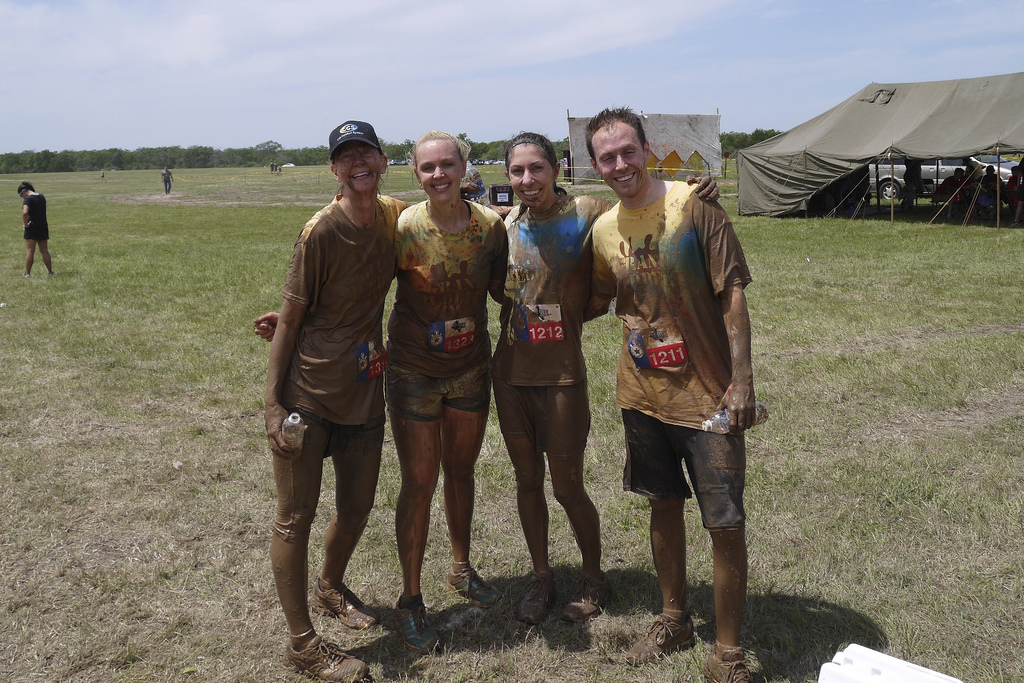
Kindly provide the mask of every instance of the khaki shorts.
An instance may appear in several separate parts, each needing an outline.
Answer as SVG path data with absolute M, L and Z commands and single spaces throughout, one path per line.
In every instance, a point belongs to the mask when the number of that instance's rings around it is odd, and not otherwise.
M 585 450 L 589 433 L 591 416 L 586 381 L 571 385 L 535 386 L 523 386 L 511 385 L 500 379 L 494 378 L 494 393 L 496 409 L 502 434 L 507 438 L 529 438 L 537 451 L 544 452 L 552 459 L 566 459 L 579 456 Z
M 490 382 L 489 363 L 484 363 L 458 375 L 440 378 L 427 376 L 401 367 L 393 363 L 389 363 L 386 370 L 386 399 L 389 409 L 397 411 L 409 419 L 420 421 L 433 421 L 441 418 L 445 406 L 469 412 L 479 412 L 488 410 L 490 400 Z

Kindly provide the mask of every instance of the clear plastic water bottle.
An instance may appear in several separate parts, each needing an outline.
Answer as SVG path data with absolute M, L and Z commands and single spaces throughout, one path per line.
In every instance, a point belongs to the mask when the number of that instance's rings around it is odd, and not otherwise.
M 723 409 L 708 419 L 702 422 L 702 427 L 703 431 L 724 434 L 729 433 L 730 413 L 729 409 Z M 754 425 L 758 425 L 763 423 L 768 420 L 769 415 L 768 410 L 764 403 L 757 401 L 755 403 L 755 414 Z
M 292 412 L 283 423 L 281 428 L 283 437 L 285 443 L 296 448 L 301 448 L 303 441 L 305 426 L 301 416 L 296 412 Z

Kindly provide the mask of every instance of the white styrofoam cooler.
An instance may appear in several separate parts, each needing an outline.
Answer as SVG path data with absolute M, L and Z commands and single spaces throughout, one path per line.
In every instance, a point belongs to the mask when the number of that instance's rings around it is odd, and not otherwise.
M 818 683 L 962 683 L 962 681 L 856 644 L 851 644 L 843 650 L 837 652 L 832 661 L 821 666 Z

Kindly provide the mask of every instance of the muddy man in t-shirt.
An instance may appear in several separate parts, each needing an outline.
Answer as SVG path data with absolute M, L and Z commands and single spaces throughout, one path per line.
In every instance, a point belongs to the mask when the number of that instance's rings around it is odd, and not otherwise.
M 655 180 L 646 170 L 651 151 L 640 118 L 629 109 L 606 109 L 588 122 L 586 137 L 592 165 L 620 201 L 594 224 L 593 233 L 594 261 L 590 310 L 600 313 L 615 298 L 617 315 L 623 321 L 623 338 L 617 370 L 617 403 L 622 410 L 627 449 L 623 488 L 649 498 L 651 509 L 651 544 L 663 602 L 662 612 L 626 656 L 628 663 L 641 664 L 696 644 L 686 600 L 684 500 L 694 494 L 712 539 L 717 642 L 706 659 L 705 673 L 711 681 L 750 681 L 739 637 L 746 595 L 747 567 L 743 502 L 745 450 L 742 432 L 753 424 L 755 405 L 750 352 L 750 330 L 744 288 L 751 280 L 738 239 L 726 214 L 717 203 L 699 201 L 687 184 Z M 703 433 L 700 423 L 723 407 L 731 411 L 731 434 Z

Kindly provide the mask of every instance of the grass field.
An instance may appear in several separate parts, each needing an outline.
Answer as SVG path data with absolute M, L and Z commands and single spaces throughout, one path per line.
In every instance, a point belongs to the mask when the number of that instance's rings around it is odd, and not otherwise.
M 19 681 L 288 681 L 298 679 L 283 663 L 285 627 L 272 582 L 268 554 L 275 494 L 261 411 L 269 346 L 251 334 L 251 319 L 277 307 L 292 245 L 301 225 L 333 195 L 334 181 L 324 168 L 296 168 L 277 176 L 251 170 L 177 170 L 172 195 L 164 196 L 159 171 L 82 174 L 39 175 L 29 178 L 48 199 L 55 277 L 48 279 L 39 259 L 31 279 L 24 279 L 18 177 L 0 176 L 0 362 L 0 456 L 5 494 L 0 501 L 0 679 Z M 760 681 L 812 681 L 837 650 L 854 641 L 969 682 L 1024 680 L 1024 321 L 1024 231 L 936 223 L 923 211 L 897 220 L 735 219 L 755 282 L 748 288 L 756 388 L 773 418 L 748 434 L 748 523 L 750 586 L 743 641 Z M 704 653 L 714 637 L 709 546 L 694 505 L 688 506 L 690 604 L 702 644 L 654 665 L 632 670 L 620 658 L 660 607 L 647 536 L 647 504 L 620 489 L 623 442 L 614 396 L 614 365 L 620 338 L 617 321 L 607 316 L 588 325 L 585 335 L 594 419 L 585 475 L 602 517 L 604 564 L 615 591 L 606 613 L 586 627 L 550 621 L 529 629 L 512 619 L 512 607 L 527 584 L 529 563 L 515 508 L 513 475 L 492 413 L 478 473 L 473 562 L 507 597 L 488 614 L 467 606 L 443 588 L 449 553 L 439 496 L 435 500 L 424 574 L 425 598 L 447 644 L 436 657 L 408 654 L 390 620 L 401 585 L 393 528 L 399 468 L 388 436 L 375 512 L 347 577 L 352 588 L 384 615 L 383 625 L 359 634 L 317 617 L 318 629 L 368 662 L 377 681 L 700 681 Z M 562 600 L 571 592 L 580 560 L 565 516 L 551 499 L 552 556 Z M 310 570 L 318 568 L 334 479 L 328 466 L 321 511 L 311 544 Z M 405 167 L 391 167 L 386 190 L 410 201 L 422 199 Z M 728 185 L 723 205 L 735 217 L 735 187 Z M 482 167 L 489 184 L 500 167 Z

